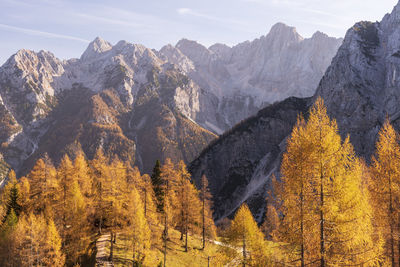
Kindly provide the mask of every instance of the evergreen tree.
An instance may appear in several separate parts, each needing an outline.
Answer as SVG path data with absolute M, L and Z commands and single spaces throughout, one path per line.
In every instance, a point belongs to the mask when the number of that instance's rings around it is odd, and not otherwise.
M 161 169 L 160 162 L 161 161 L 157 160 L 153 169 L 153 172 L 151 176 L 151 180 L 153 187 L 154 192 L 157 200 L 157 208 L 159 212 L 163 211 L 163 209 L 164 193 L 162 187 L 163 189 L 164 182 L 161 176 Z
M 8 176 L 9 180 L 6 186 L 5 186 L 3 194 L 6 196 L 6 209 L 5 216 L 7 217 L 13 209 L 15 213 L 17 217 L 18 217 L 21 211 L 22 207 L 20 203 L 19 189 L 15 174 L 13 170 L 11 170 Z

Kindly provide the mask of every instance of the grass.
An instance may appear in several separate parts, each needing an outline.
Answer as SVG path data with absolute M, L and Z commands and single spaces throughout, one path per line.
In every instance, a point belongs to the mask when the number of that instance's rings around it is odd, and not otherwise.
M 227 248 L 207 241 L 206 248 L 203 250 L 201 249 L 202 245 L 201 237 L 196 235 L 188 237 L 188 252 L 184 252 L 184 241 L 180 239 L 180 232 L 170 229 L 169 234 L 170 241 L 168 242 L 166 266 L 171 267 L 180 267 L 189 266 L 193 267 L 202 266 L 207 266 L 208 257 L 210 257 L 210 266 L 222 266 L 228 263 L 229 259 L 225 255 L 228 249 L 228 254 L 236 253 L 233 249 Z M 114 245 L 113 262 L 115 267 L 132 266 L 132 253 L 127 235 L 123 233 L 119 233 L 117 237 L 117 241 Z M 144 263 L 145 266 L 157 266 L 158 264 L 163 262 L 163 245 L 161 241 L 161 236 L 162 230 L 161 226 L 152 226 L 152 237 L 153 243 L 150 249 L 147 253 Z M 106 249 L 109 254 L 111 244 L 109 242 Z

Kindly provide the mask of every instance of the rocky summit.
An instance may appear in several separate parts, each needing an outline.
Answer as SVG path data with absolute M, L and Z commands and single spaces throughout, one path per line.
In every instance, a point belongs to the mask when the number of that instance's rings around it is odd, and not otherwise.
M 247 41 L 231 47 L 221 44 L 216 44 L 207 48 L 196 42 L 184 39 L 179 41 L 175 47 L 170 45 L 163 47 L 160 51 L 168 60 L 178 66 L 197 84 L 207 92 L 200 95 L 200 111 L 197 115 L 196 121 L 205 128 L 220 134 L 233 126 L 238 122 L 254 114 L 263 107 L 291 96 L 302 97 L 308 97 L 313 95 L 319 82 L 341 43 L 342 39 L 332 38 L 318 31 L 310 38 L 305 39 L 297 33 L 295 27 L 290 27 L 282 23 L 278 23 L 273 26 L 268 34 L 252 41 Z
M 61 60 L 50 52 L 21 50 L 11 57 L 0 69 L 0 142 L 5 161 L 15 169 L 23 173 L 30 168 L 37 158 L 47 155 L 57 163 L 65 152 L 72 157 L 82 151 L 90 158 L 98 148 L 103 148 L 109 156 L 115 155 L 146 172 L 150 171 L 156 159 L 164 160 L 169 157 L 176 161 L 183 159 L 186 163 L 192 161 L 216 136 L 270 103 L 292 96 L 311 96 L 342 40 L 329 37 L 318 32 L 308 39 L 302 38 L 295 29 L 279 23 L 265 36 L 230 47 L 222 44 L 216 44 L 207 48 L 194 41 L 184 39 L 178 42 L 176 46 L 168 45 L 157 51 L 141 45 L 121 41 L 114 45 L 97 37 L 87 48 L 79 59 Z

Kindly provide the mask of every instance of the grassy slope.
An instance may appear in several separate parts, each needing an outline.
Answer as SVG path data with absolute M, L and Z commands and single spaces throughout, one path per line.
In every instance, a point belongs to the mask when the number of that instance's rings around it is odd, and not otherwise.
M 169 233 L 170 241 L 168 242 L 167 259 L 167 267 L 178 267 L 189 266 L 193 267 L 200 266 L 207 266 L 207 257 L 210 256 L 210 266 L 222 266 L 228 262 L 229 262 L 220 252 L 227 249 L 218 245 L 207 242 L 205 250 L 200 250 L 201 246 L 201 238 L 198 236 L 189 236 L 189 251 L 184 253 L 184 242 L 180 240 L 180 234 L 178 231 L 170 229 Z M 113 257 L 114 266 L 131 266 L 132 262 L 132 253 L 129 248 L 130 246 L 125 234 L 122 233 L 118 235 L 117 242 L 114 246 L 114 259 Z M 163 262 L 163 246 L 161 242 L 161 237 L 162 228 L 159 226 L 152 227 L 153 240 L 160 240 L 159 242 L 154 242 L 150 250 L 147 254 L 145 261 L 145 266 L 156 266 L 161 262 Z M 107 251 L 109 255 L 110 243 L 107 243 Z M 228 249 L 232 253 L 237 253 L 232 249 Z

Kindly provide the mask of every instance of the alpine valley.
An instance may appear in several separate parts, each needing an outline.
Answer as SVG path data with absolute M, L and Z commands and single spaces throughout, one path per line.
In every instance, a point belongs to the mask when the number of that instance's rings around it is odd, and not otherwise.
M 219 43 L 206 47 L 195 41 L 184 39 L 156 50 L 124 41 L 113 44 L 99 37 L 91 42 L 85 40 L 83 33 L 72 36 L 26 29 L 0 23 L 0 29 L 43 37 L 90 43 L 80 57 L 62 61 L 49 51 L 19 50 L 0 67 L 0 266 L 75 266 L 159 266 L 168 267 L 195 266 L 277 266 L 400 266 L 400 97 L 400 0 L 380 22 L 360 21 L 348 29 L 343 39 L 316 32 L 309 38 L 302 38 L 293 27 L 276 23 L 264 37 L 230 46 Z M 290 17 L 297 10 L 305 23 L 328 26 L 327 15 L 339 23 L 346 13 L 347 19 L 358 12 L 356 1 L 317 7 L 315 1 L 240 1 L 240 17 L 249 4 L 264 5 L 265 15 L 274 15 L 268 5 L 272 3 Z M 130 12 L 135 8 L 162 9 L 163 4 L 142 2 L 134 6 L 124 3 L 127 11 L 106 6 L 101 9 L 136 16 L 142 31 L 149 35 L 154 33 L 144 23 L 149 18 Z M 188 7 L 175 9 L 181 19 L 225 24 L 219 16 L 209 15 Z M 125 20 L 112 20 L 90 15 L 97 12 L 85 10 L 88 14 L 72 14 L 103 21 L 119 34 L 115 23 L 135 28 Z M 56 3 L 72 9 L 76 5 L 63 0 Z M 215 13 L 219 8 L 199 1 Z M 225 23 L 239 25 L 240 21 L 224 19 Z M 320 22 L 307 16 L 318 12 Z M 191 24 L 183 26 L 194 32 L 197 28 Z M 41 8 L 50 1 L 41 1 Z

